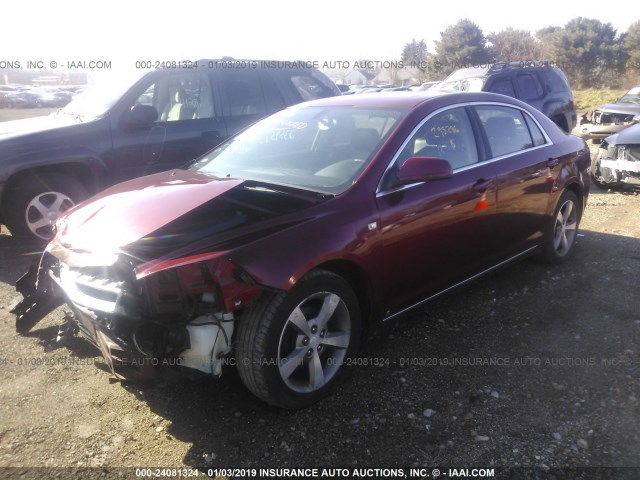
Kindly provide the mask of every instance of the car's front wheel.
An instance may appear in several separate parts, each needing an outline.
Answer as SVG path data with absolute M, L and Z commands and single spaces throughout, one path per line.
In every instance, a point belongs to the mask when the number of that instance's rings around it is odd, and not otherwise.
M 567 190 L 561 195 L 546 233 L 544 245 L 543 256 L 548 263 L 555 264 L 560 263 L 567 259 L 572 251 L 577 237 L 579 223 L 581 216 L 580 204 L 575 193 L 569 190 Z
M 262 296 L 244 318 L 239 320 L 236 342 L 236 360 L 240 377 L 251 392 L 268 403 L 286 408 L 301 408 L 309 406 L 327 395 L 338 385 L 358 347 L 361 324 L 359 303 L 353 291 L 346 281 L 334 273 L 322 270 L 315 270 L 303 277 L 289 293 L 270 293 Z
M 87 198 L 87 194 L 83 187 L 73 178 L 57 174 L 34 174 L 23 178 L 12 186 L 8 195 L 8 201 L 4 205 L 6 223 L 13 236 L 25 241 L 42 243 L 49 240 L 53 236 L 55 223 L 60 215 L 75 204 Z

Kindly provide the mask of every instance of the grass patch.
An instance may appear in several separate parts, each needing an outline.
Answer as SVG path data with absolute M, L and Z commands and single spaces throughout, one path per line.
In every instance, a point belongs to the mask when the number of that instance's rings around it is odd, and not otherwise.
M 573 90 L 573 93 L 577 111 L 587 111 L 592 110 L 603 104 L 616 102 L 615 101 L 619 98 L 628 90 L 626 89 L 615 89 L 604 88 L 600 89 Z

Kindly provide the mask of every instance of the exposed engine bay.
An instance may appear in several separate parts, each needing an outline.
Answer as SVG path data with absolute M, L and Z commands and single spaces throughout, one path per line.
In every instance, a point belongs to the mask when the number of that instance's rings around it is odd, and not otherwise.
M 619 113 L 597 109 L 585 114 L 581 116 L 577 130 L 580 136 L 586 140 L 601 140 L 610 135 L 619 132 L 637 121 L 635 113 Z
M 242 280 L 243 275 L 232 263 L 224 259 L 210 258 L 165 270 L 137 279 L 132 263 L 119 261 L 108 267 L 72 267 L 48 252 L 16 285 L 24 300 L 12 310 L 17 315 L 17 325 L 27 330 L 45 314 L 65 301 L 70 309 L 59 332 L 58 341 L 77 333 L 99 348 L 111 372 L 117 379 L 146 379 L 156 375 L 160 367 L 188 367 L 216 377 L 221 375 L 223 359 L 231 352 L 234 323 L 238 311 L 262 292 L 259 288 Z

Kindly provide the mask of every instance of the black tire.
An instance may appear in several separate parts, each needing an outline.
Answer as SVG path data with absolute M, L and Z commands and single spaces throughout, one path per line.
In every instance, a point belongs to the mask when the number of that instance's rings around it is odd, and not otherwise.
M 235 341 L 236 361 L 241 380 L 253 394 L 270 404 L 285 408 L 303 408 L 311 405 L 331 393 L 343 378 L 349 361 L 357 352 L 361 327 L 360 310 L 357 298 L 348 283 L 336 274 L 322 270 L 315 270 L 304 276 L 289 293 L 265 293 L 238 323 Z M 324 322 L 320 315 L 323 311 L 329 315 Z M 289 358 L 290 362 L 282 361 Z
M 557 264 L 564 262 L 570 256 L 577 237 L 578 229 L 581 216 L 581 206 L 575 193 L 567 189 L 560 197 L 546 231 L 543 247 L 542 258 L 546 263 Z
M 41 173 L 27 176 L 9 187 L 8 198 L 4 205 L 4 216 L 7 225 L 13 236 L 23 241 L 33 243 L 43 243 L 49 240 L 53 234 L 53 224 L 47 222 L 56 219 L 58 215 L 72 206 L 88 197 L 87 192 L 74 178 L 59 174 Z M 46 218 L 42 211 L 35 207 L 35 204 L 41 205 L 42 210 L 50 208 L 50 218 Z M 43 222 L 43 226 L 38 226 L 38 222 Z

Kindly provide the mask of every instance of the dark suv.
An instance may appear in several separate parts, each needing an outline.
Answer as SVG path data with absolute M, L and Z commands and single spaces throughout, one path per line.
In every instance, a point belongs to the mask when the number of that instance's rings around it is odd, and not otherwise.
M 88 90 L 54 115 L 0 123 L 0 223 L 6 224 L 14 236 L 27 240 L 47 240 L 52 235 L 53 225 L 61 212 L 112 184 L 128 179 L 177 167 L 199 156 L 259 119 L 286 107 L 304 101 L 341 94 L 334 83 L 322 73 L 304 65 L 283 65 L 269 61 L 223 59 L 192 62 L 173 62 L 170 68 L 154 70 L 122 88 L 113 85 L 100 89 Z
M 577 124 L 577 116 L 572 92 L 564 72 L 559 68 L 545 61 L 537 62 L 503 62 L 475 67 L 460 69 L 448 76 L 437 88 L 446 91 L 484 91 L 498 93 L 519 99 L 531 105 L 549 117 L 566 132 L 570 132 Z

